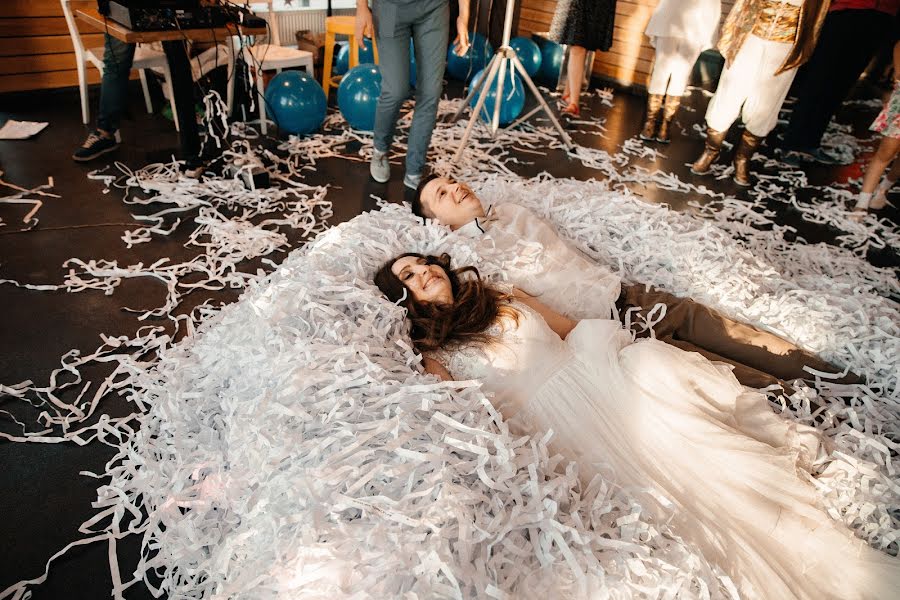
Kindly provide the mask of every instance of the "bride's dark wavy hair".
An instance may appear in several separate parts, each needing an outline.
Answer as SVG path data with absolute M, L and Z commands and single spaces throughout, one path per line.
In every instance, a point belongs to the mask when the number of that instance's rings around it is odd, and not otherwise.
M 513 297 L 483 282 L 476 267 L 470 266 L 454 269 L 450 268 L 451 256 L 445 253 L 438 256 L 415 253 L 404 253 L 390 260 L 379 269 L 374 279 L 376 285 L 388 299 L 407 308 L 409 318 L 412 324 L 411 337 L 418 351 L 424 352 L 463 343 L 488 343 L 494 339 L 485 332 L 498 318 L 507 316 L 517 321 L 518 312 L 507 303 Z M 421 302 L 414 299 L 412 293 L 392 271 L 394 262 L 406 257 L 424 258 L 427 264 L 435 264 L 441 267 L 448 276 L 453 296 L 453 302 L 449 304 Z M 470 272 L 474 277 L 461 277 Z

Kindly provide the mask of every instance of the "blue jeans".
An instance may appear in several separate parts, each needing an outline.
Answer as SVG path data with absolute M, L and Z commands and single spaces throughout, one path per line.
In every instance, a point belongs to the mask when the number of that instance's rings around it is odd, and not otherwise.
M 410 38 L 414 44 L 417 76 L 414 115 L 409 133 L 406 172 L 415 175 L 422 172 L 436 119 L 438 105 L 442 91 L 449 35 L 449 4 L 447 0 L 424 0 L 399 4 L 383 0 L 374 0 L 373 15 L 382 81 L 382 89 L 376 109 L 374 132 L 374 147 L 383 153 L 390 149 L 400 108 L 409 95 L 409 58 Z
M 127 101 L 128 83 L 136 45 L 123 42 L 105 33 L 104 67 L 101 85 L 101 94 L 99 112 L 97 122 L 98 128 L 111 133 L 118 129 L 121 116 Z

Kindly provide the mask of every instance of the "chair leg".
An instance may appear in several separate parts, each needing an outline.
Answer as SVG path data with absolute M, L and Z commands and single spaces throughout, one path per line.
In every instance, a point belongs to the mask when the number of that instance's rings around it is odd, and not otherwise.
M 234 97 L 234 89 L 236 84 L 234 76 L 236 64 L 235 63 L 233 49 L 233 39 L 229 37 L 228 44 L 228 57 L 226 65 L 227 72 L 226 81 L 226 103 L 227 115 L 231 117 Z
M 172 114 L 176 129 L 176 131 L 180 132 L 180 127 L 174 94 L 171 75 L 169 68 L 167 63 L 164 70 L 164 84 L 166 88 L 166 92 L 169 98 L 172 111 Z
M 260 120 L 261 134 L 266 135 L 267 133 L 267 127 L 265 105 L 264 93 L 263 72 L 257 68 L 256 73 L 256 79 L 258 109 Z
M 331 85 L 331 74 L 333 66 L 333 61 L 334 33 L 330 31 L 326 33 L 325 48 L 325 53 L 322 77 L 322 86 L 327 99 L 329 93 L 329 89 Z
M 153 108 L 149 91 L 145 69 L 139 69 L 139 76 L 141 83 L 143 91 L 146 106 L 148 114 L 152 114 Z
M 357 66 L 359 57 L 359 48 L 355 36 L 350 38 L 350 48 L 348 64 L 349 69 L 351 69 L 356 66 Z
M 86 78 L 86 66 L 84 62 L 79 62 L 77 66 L 77 71 L 79 82 L 80 97 L 81 101 L 82 120 L 84 125 L 88 125 L 90 121 L 90 114 L 87 83 Z

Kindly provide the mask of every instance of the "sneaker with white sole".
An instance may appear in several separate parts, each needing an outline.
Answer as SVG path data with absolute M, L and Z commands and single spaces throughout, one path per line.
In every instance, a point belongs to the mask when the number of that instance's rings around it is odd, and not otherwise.
M 386 183 L 390 178 L 390 165 L 387 152 L 383 152 L 373 149 L 373 153 L 372 160 L 370 164 L 370 174 L 375 181 L 381 183 Z
M 87 162 L 95 159 L 118 148 L 121 142 L 121 137 L 118 130 L 114 132 L 110 133 L 100 129 L 96 129 L 90 134 L 81 147 L 76 150 L 72 156 L 73 160 L 80 162 Z
M 407 187 L 414 190 L 418 189 L 418 187 L 422 179 L 422 174 L 413 174 L 407 173 L 404 177 L 403 183 Z

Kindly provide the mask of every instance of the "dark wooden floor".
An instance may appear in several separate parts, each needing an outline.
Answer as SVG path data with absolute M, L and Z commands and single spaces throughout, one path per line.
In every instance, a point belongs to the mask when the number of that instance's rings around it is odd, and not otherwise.
M 131 93 L 131 116 L 122 124 L 123 146 L 107 160 L 86 166 L 73 163 L 69 156 L 87 134 L 80 117 L 77 89 L 0 97 L 0 122 L 10 118 L 51 122 L 49 127 L 34 140 L 0 143 L 0 165 L 6 181 L 25 187 L 37 186 L 53 176 L 59 199 L 48 199 L 37 215 L 41 222 L 33 231 L 19 231 L 26 208 L 0 204 L 0 277 L 35 284 L 63 282 L 62 262 L 71 257 L 116 259 L 125 265 L 169 255 L 173 260 L 189 259 L 197 252 L 183 248 L 189 228 L 128 250 L 120 239 L 124 230 L 135 228 L 132 209 L 121 202 L 121 192 L 103 193 L 103 185 L 86 177 L 88 172 L 116 159 L 133 168 L 168 158 L 178 149 L 174 125 L 160 116 L 146 114 L 137 87 Z M 82 470 L 101 472 L 113 449 L 97 443 L 81 448 L 74 445 L 0 443 L 0 537 L 4 558 L 0 565 L 0 591 L 20 579 L 40 576 L 46 560 L 66 544 L 81 537 L 77 526 L 94 514 L 90 504 L 96 497 L 97 481 L 78 474 Z M 99 345 L 99 333 L 132 335 L 141 324 L 122 307 L 156 307 L 165 295 L 161 285 L 143 279 L 124 282 L 111 296 L 89 291 L 77 294 L 32 291 L 0 284 L 0 383 L 11 384 L 28 379 L 43 383 L 64 354 L 74 347 L 88 353 Z M 34 599 L 107 598 L 111 585 L 105 544 L 79 547 L 53 566 L 47 583 L 34 589 Z M 339 181 L 341 188 L 330 191 L 336 223 L 376 207 L 370 193 L 400 201 L 404 195 L 399 173 L 386 187 L 369 180 L 366 164 L 327 158 L 307 180 L 313 184 Z M 688 137 L 679 134 L 701 120 L 707 99 L 698 93 L 692 96 L 689 110 L 679 113 L 676 139 L 654 165 L 688 180 L 740 197 L 743 192 L 729 181 L 699 180 L 684 166 L 700 152 L 703 142 L 695 135 Z M 613 109 L 604 107 L 594 98 L 587 114 L 606 117 L 607 138 L 577 135 L 577 142 L 614 152 L 640 129 L 644 99 L 618 92 Z M 559 177 L 590 178 L 599 175 L 558 152 L 516 169 L 526 176 L 545 170 Z M 803 222 L 791 209 L 778 208 L 778 222 L 795 226 L 808 241 L 832 241 L 836 232 Z M 860 162 L 845 168 L 810 167 L 810 180 L 816 184 L 860 176 Z M 652 189 L 642 192 L 648 200 L 667 203 L 679 210 L 698 197 Z M 840 115 L 861 136 L 875 115 L 873 109 L 853 108 Z M 137 559 L 137 537 L 119 543 L 120 554 L 130 561 L 121 568 L 125 580 Z M 18 402 L 0 399 L 0 407 L 31 423 L 37 414 Z M 186 308 L 210 298 L 235 301 L 236 292 L 192 296 Z M 896 254 L 888 251 L 869 257 L 876 264 L 898 264 Z M 138 585 L 128 591 L 128 598 L 151 598 L 147 590 Z M 106 405 L 113 415 L 132 412 L 123 402 Z M 2 422 L 2 431 L 16 433 L 13 423 Z M 102 376 L 102 370 L 88 369 L 87 378 Z

